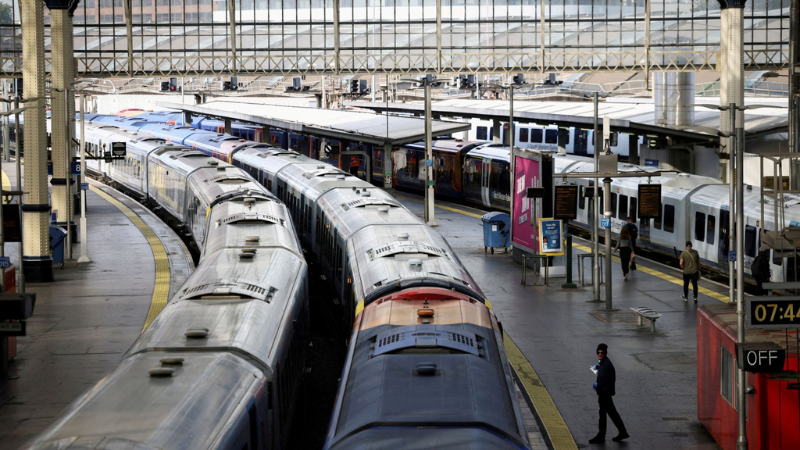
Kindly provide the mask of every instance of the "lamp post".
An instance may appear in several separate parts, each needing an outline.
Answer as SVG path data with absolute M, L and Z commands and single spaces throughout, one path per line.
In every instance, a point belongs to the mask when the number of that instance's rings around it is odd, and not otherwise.
M 743 344 L 745 340 L 744 293 L 743 279 L 744 273 L 744 224 L 743 205 L 744 187 L 743 176 L 744 134 L 743 123 L 736 125 L 736 112 L 750 109 L 773 108 L 785 109 L 784 107 L 768 105 L 754 105 L 738 106 L 733 102 L 726 106 L 719 106 L 711 104 L 704 104 L 688 105 L 723 111 L 729 111 L 731 115 L 731 128 L 734 132 L 728 134 L 730 147 L 729 156 L 729 185 L 731 189 L 730 196 L 731 200 L 729 216 L 731 221 L 733 220 L 733 171 L 732 163 L 735 155 L 735 186 L 736 220 L 735 224 L 736 256 L 736 290 L 735 288 L 737 319 L 737 344 Z M 744 370 L 741 365 L 737 370 L 738 383 L 737 394 L 739 437 L 738 443 L 747 448 L 748 443 L 746 435 L 746 403 L 745 399 L 746 391 Z M 733 269 L 729 273 L 729 304 L 733 304 Z M 777 232 L 777 217 L 775 217 L 775 226 Z M 730 262 L 730 268 L 734 262 Z
M 438 225 L 435 221 L 434 209 L 435 183 L 433 176 L 432 128 L 431 105 L 431 86 L 435 79 L 434 75 L 426 74 L 415 80 L 401 80 L 420 84 L 424 87 L 425 97 L 424 116 L 425 114 L 425 147 L 426 151 L 425 170 L 425 189 L 424 212 L 424 220 L 429 226 L 434 227 Z

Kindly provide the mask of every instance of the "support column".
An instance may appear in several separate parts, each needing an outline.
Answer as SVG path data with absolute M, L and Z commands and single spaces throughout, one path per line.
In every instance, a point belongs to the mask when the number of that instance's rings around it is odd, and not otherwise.
M 732 108 L 744 106 L 743 33 L 743 11 L 747 0 L 719 0 L 721 9 L 721 50 L 720 106 L 728 106 Z M 737 276 L 737 317 L 737 342 L 742 343 L 744 339 L 743 282 L 743 269 L 744 257 L 742 244 L 744 227 L 743 214 L 743 173 L 742 158 L 737 158 L 736 171 L 736 186 L 737 190 L 736 201 L 737 230 L 736 234 L 737 254 L 736 268 Z M 744 370 L 737 369 L 738 385 L 736 395 L 738 406 L 738 430 L 737 449 L 745 450 L 749 447 L 746 432 L 746 399 Z M 735 110 L 731 111 L 721 111 L 721 131 L 729 133 L 731 137 L 724 139 L 724 144 L 729 148 L 733 148 L 733 141 L 737 139 L 732 133 L 736 127 L 743 127 L 744 121 L 743 111 Z M 735 145 L 737 154 L 744 155 L 744 139 L 738 139 Z M 728 152 L 728 164 L 732 164 L 733 152 Z M 735 214 L 732 209 L 731 217 Z
M 24 112 L 25 130 L 24 200 L 23 211 L 23 251 L 24 273 L 27 282 L 53 282 L 54 276 L 49 245 L 49 196 L 47 184 L 47 167 L 45 104 L 44 100 L 31 100 L 45 95 L 44 81 L 46 77 L 44 66 L 44 37 L 43 2 L 36 0 L 22 0 L 20 6 L 20 17 L 22 36 L 24 99 L 32 99 L 25 105 L 32 108 Z
M 499 120 L 495 118 L 494 120 L 493 118 L 492 133 L 492 139 L 494 143 L 501 143 L 501 135 L 502 125 Z
M 72 95 L 67 91 L 72 83 L 71 79 L 73 59 L 70 43 L 72 39 L 72 20 L 67 9 L 51 9 L 52 59 L 52 71 L 51 75 L 52 85 L 52 118 L 51 123 L 53 176 L 50 182 L 52 186 L 52 209 L 56 214 L 56 225 L 66 228 L 75 229 L 73 221 L 73 205 L 70 201 L 71 185 L 74 181 L 71 176 L 69 163 L 72 155 L 73 120 L 70 120 L 70 109 L 69 105 Z

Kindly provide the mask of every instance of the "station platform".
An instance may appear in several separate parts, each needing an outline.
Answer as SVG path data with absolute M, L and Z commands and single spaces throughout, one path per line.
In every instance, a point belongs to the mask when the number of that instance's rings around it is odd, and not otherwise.
M 91 263 L 77 264 L 81 244 L 73 244 L 73 260 L 66 261 L 63 269 L 55 267 L 55 282 L 44 284 L 27 283 L 26 290 L 37 294 L 34 314 L 28 321 L 28 336 L 18 338 L 17 356 L 10 366 L 9 377 L 0 381 L 0 449 L 17 449 L 53 420 L 66 406 L 113 369 L 130 346 L 186 279 L 194 267 L 191 256 L 179 237 L 147 209 L 112 188 L 91 181 L 91 190 L 87 192 L 88 252 Z M 5 250 L 14 264 L 18 264 L 18 244 L 8 243 Z M 15 183 L 12 173 L 4 174 L 4 183 Z M 13 165 L 6 163 L 2 167 L 8 172 L 14 172 Z
M 617 257 L 612 269 L 613 311 L 604 311 L 605 303 L 594 303 L 591 286 L 563 290 L 564 278 L 550 278 L 550 286 L 521 286 L 522 266 L 512 261 L 510 254 L 484 252 L 481 217 L 486 211 L 438 202 L 435 217 L 437 229 L 448 241 L 490 301 L 507 334 L 506 349 L 510 360 L 527 391 L 543 429 L 554 450 L 602 447 L 588 442 L 598 431 L 598 401 L 592 386 L 596 377 L 588 367 L 597 363 L 596 348 L 601 341 L 609 346 L 609 357 L 615 365 L 617 378 L 615 404 L 632 438 L 620 443 L 610 441 L 617 433 L 610 421 L 605 447 L 664 449 L 715 449 L 719 447 L 697 418 L 697 308 L 727 302 L 727 287 L 701 278 L 699 303 L 682 301 L 682 277 L 678 268 L 636 258 L 638 268 L 625 282 Z M 662 314 L 653 334 L 647 321 L 641 327 L 629 307 L 646 306 Z M 400 201 L 421 217 L 423 213 L 421 198 L 397 192 Z M 587 242 L 577 239 L 573 242 L 574 254 L 589 251 Z M 577 284 L 577 261 L 573 254 L 573 272 Z M 601 299 L 605 288 L 601 285 Z

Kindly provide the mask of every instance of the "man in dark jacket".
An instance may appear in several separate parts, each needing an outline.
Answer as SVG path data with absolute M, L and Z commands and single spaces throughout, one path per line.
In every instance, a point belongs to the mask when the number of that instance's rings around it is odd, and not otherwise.
M 634 222 L 635 218 L 632 216 L 628 216 L 626 223 L 622 228 L 627 228 L 630 235 L 631 241 L 631 247 L 634 252 L 636 252 L 636 241 L 638 237 L 638 228 Z
M 612 438 L 613 441 L 621 441 L 629 437 L 623 422 L 615 407 L 612 397 L 615 395 L 615 370 L 613 365 L 607 356 L 608 345 L 602 343 L 597 346 L 598 365 L 594 367 L 597 371 L 597 379 L 593 386 L 598 396 L 599 408 L 599 431 L 597 435 L 588 442 L 593 443 L 602 443 L 605 439 L 607 424 L 607 420 L 606 415 L 611 418 L 619 433 L 616 437 Z

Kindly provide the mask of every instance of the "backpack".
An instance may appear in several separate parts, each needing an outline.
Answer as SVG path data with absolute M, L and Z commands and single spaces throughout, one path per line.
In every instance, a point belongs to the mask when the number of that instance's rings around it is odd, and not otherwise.
M 751 264 L 751 272 L 754 277 L 760 277 L 761 275 L 760 270 L 760 266 L 762 255 L 757 255 L 759 256 L 756 256 Z

